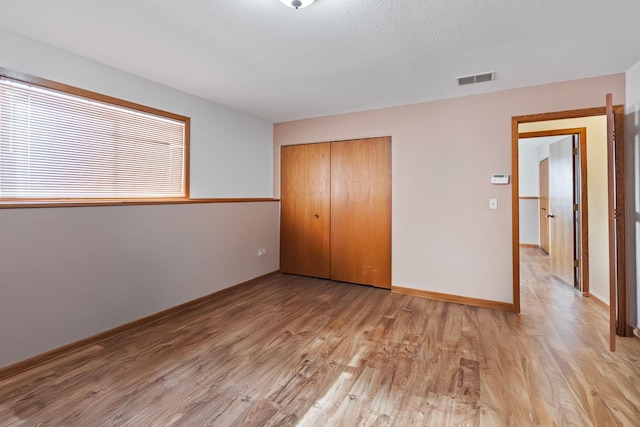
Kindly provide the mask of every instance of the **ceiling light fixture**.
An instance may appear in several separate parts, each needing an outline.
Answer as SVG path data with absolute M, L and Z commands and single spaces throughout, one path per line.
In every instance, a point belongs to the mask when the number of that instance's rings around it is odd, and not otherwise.
M 315 0 L 280 0 L 282 3 L 289 7 L 296 9 L 303 8 L 308 6 L 312 4 Z

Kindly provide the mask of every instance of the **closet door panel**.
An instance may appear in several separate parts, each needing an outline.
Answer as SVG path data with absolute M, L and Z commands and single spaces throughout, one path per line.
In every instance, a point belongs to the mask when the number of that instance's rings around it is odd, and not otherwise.
M 386 288 L 391 288 L 391 141 L 389 137 L 333 142 L 331 148 L 331 278 L 335 280 L 376 286 Z
M 329 143 L 288 146 L 281 147 L 281 241 L 280 268 L 282 272 L 330 279 L 330 157 L 331 147 Z

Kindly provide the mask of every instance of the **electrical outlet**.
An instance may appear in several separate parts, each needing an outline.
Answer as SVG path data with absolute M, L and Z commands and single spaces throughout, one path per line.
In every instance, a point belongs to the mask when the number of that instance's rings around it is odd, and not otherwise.
M 260 257 L 264 256 L 267 252 L 266 248 L 259 248 L 257 252 L 257 256 Z

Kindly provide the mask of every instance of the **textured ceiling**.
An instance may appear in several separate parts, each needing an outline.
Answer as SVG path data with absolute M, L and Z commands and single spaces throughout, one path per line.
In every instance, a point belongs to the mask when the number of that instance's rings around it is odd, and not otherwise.
M 273 0 L 0 0 L 0 26 L 120 69 L 274 122 L 426 101 L 558 81 L 623 72 L 640 60 L 640 0 L 318 0 L 306 9 L 295 10 Z M 455 77 L 496 70 L 497 80 L 458 88 Z

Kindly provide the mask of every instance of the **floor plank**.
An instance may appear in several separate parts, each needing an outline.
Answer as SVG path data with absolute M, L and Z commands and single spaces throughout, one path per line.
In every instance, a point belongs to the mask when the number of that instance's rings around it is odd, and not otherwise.
M 522 248 L 522 311 L 521 315 L 394 294 L 380 289 L 281 274 L 233 291 L 203 305 L 117 337 L 0 382 L 0 426 L 44 425 L 87 426 L 329 426 L 413 426 L 640 425 L 640 339 L 617 337 L 617 353 L 608 352 L 607 309 L 550 276 L 547 257 L 535 248 Z

